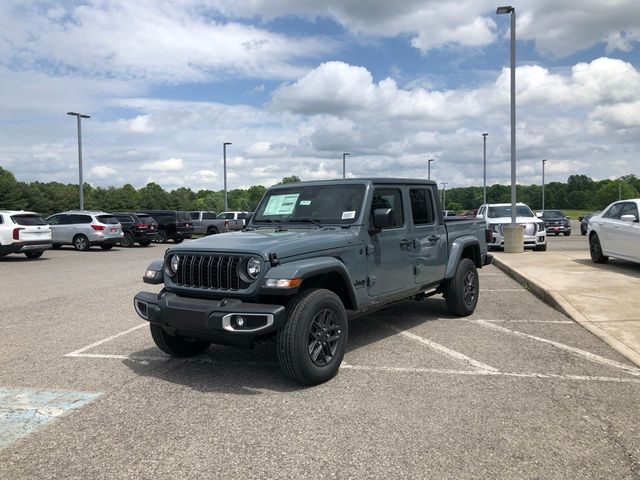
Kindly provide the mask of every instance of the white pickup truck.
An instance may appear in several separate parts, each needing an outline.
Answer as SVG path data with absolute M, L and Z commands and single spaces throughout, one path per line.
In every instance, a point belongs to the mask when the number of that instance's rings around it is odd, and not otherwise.
M 640 198 L 613 202 L 603 212 L 590 218 L 588 226 L 588 234 L 591 258 L 594 263 L 604 263 L 608 261 L 609 256 L 640 263 L 640 225 L 639 220 Z

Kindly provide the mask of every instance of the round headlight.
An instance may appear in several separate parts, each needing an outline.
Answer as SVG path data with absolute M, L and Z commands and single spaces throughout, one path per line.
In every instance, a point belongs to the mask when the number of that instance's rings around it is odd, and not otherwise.
M 261 271 L 261 260 L 255 257 L 251 257 L 247 262 L 246 267 L 247 274 L 251 279 L 255 280 L 259 275 Z
M 167 273 L 169 276 L 173 276 L 176 274 L 178 267 L 179 262 L 179 258 L 178 255 L 172 254 L 174 255 L 170 255 L 166 262 L 166 269 Z

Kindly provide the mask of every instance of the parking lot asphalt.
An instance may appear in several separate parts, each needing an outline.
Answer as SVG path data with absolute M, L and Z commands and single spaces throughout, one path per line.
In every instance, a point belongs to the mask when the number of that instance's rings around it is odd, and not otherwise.
M 548 237 L 548 251 L 543 253 L 530 251 L 520 254 L 495 253 L 495 264 L 546 302 L 567 315 L 640 366 L 640 301 L 637 296 L 640 289 L 640 264 L 612 258 L 607 264 L 594 264 L 590 258 L 587 236 L 572 236 Z
M 439 295 L 422 302 L 407 301 L 351 322 L 346 360 L 336 379 L 311 389 L 291 382 L 280 373 L 272 341 L 248 351 L 216 346 L 189 360 L 168 359 L 154 346 L 146 324 L 133 313 L 132 299 L 137 290 L 154 290 L 140 280 L 147 263 L 163 254 L 166 245 L 146 248 L 78 251 L 67 249 L 46 252 L 40 260 L 30 261 L 18 256 L 0 258 L 0 345 L 0 477 L 8 479 L 169 478 L 599 478 L 640 478 L 640 430 L 638 419 L 640 370 L 612 348 L 491 265 L 481 270 L 480 302 L 474 315 L 463 319 L 450 317 Z

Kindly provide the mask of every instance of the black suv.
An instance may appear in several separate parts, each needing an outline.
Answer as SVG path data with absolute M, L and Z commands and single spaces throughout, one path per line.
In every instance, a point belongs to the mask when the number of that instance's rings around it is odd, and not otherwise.
M 547 234 L 555 234 L 556 236 L 562 233 L 568 237 L 571 233 L 571 226 L 569 218 L 560 210 L 544 210 L 541 217 L 544 222 Z
M 171 238 L 176 244 L 181 242 L 187 238 L 191 238 L 194 230 L 192 221 L 190 216 L 186 211 L 164 210 L 142 210 L 139 212 L 152 216 L 158 224 L 158 229 L 156 235 L 155 241 L 162 244 Z
M 139 215 L 129 212 L 114 212 L 113 214 L 121 224 L 124 236 L 120 243 L 124 247 L 133 247 L 136 242 L 141 246 L 146 247 L 156 238 L 157 224 L 152 217 L 145 215 Z

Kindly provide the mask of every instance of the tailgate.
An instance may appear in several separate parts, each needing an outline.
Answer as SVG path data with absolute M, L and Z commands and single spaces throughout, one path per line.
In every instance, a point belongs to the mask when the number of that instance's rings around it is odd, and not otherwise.
M 40 215 L 36 214 L 16 214 L 11 216 L 13 222 L 18 225 L 14 230 L 14 239 L 21 241 L 51 241 L 51 231 L 50 227 Z

